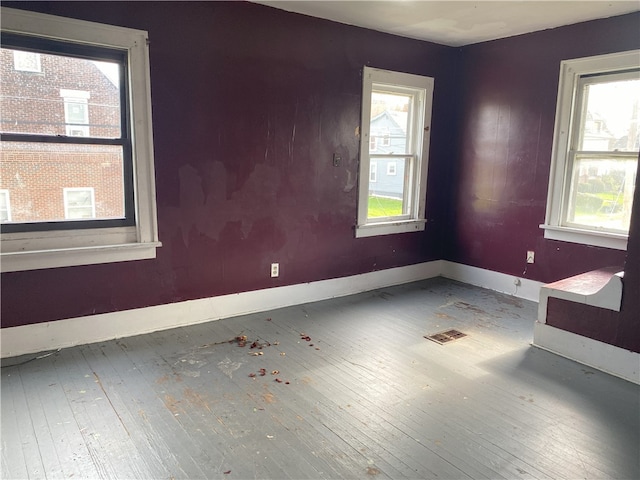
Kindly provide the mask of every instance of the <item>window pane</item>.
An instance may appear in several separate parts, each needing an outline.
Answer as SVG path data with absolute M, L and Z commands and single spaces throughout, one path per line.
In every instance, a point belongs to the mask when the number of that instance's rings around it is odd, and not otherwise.
M 582 156 L 575 159 L 573 171 L 573 180 L 570 191 L 570 198 L 567 215 L 568 224 L 615 231 L 622 231 L 626 233 L 629 229 L 637 166 L 637 159 L 605 159 Z
M 394 158 L 383 158 L 377 157 L 375 163 L 372 162 L 372 169 L 375 164 L 376 176 L 375 182 L 370 180 L 369 186 L 368 207 L 368 218 L 394 217 L 406 215 L 409 211 L 410 206 L 408 200 L 410 187 L 408 184 L 408 180 L 411 176 L 409 171 L 411 163 L 411 158 L 402 159 Z
M 37 72 L 15 69 L 14 54 L 20 50 L 0 49 L 2 70 L 2 84 L 0 88 L 0 116 L 2 132 L 47 135 L 73 135 L 70 129 L 80 123 L 76 136 L 89 136 L 101 138 L 120 138 L 120 118 L 119 65 L 115 62 L 101 62 L 59 55 L 39 53 L 40 70 Z M 70 98 L 69 92 L 82 92 L 82 98 Z
M 87 104 L 72 102 L 67 102 L 68 111 L 67 120 L 66 118 L 67 123 L 76 124 L 84 124 L 88 123 L 88 113 Z
M 639 140 L 638 129 L 638 121 L 640 117 L 640 80 L 624 80 L 601 83 L 592 83 L 584 86 L 583 97 L 584 105 L 578 150 L 585 151 L 638 151 Z
M 0 188 L 11 193 L 12 223 L 64 221 L 65 217 L 64 188 L 75 187 L 86 189 L 93 188 L 95 199 L 95 219 L 117 219 L 125 217 L 124 199 L 123 150 L 121 146 L 93 145 L 44 144 L 14 142 L 2 142 L 2 160 L 0 164 Z M 91 209 L 91 199 L 80 193 L 71 193 L 69 205 L 87 211 L 87 202 Z
M 65 199 L 66 217 L 68 219 L 84 219 L 95 218 L 93 189 L 65 189 L 64 194 Z
M 370 139 L 370 152 L 385 154 L 393 153 L 398 154 L 412 153 L 409 146 L 410 138 L 410 124 L 409 115 L 411 110 L 412 96 L 374 91 L 373 90 L 371 102 Z

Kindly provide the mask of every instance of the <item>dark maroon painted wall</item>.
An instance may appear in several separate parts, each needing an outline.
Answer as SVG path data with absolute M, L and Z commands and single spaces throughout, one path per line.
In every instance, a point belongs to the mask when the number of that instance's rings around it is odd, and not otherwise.
M 638 13 L 457 49 L 387 35 L 245 3 L 203 2 L 52 2 L 48 3 L 2 2 L 7 6 L 148 30 L 150 37 L 159 229 L 162 245 L 155 260 L 2 274 L 2 327 L 7 327 L 338 277 L 442 258 L 545 282 L 604 266 L 624 263 L 626 253 L 545 240 L 538 226 L 544 219 L 559 66 L 560 60 L 640 47 Z M 435 90 L 427 206 L 428 224 L 425 232 L 360 239 L 354 238 L 358 149 L 355 129 L 359 122 L 362 65 L 435 76 Z M 634 238 L 630 239 L 630 258 L 635 247 L 635 275 L 628 263 L 625 281 L 625 314 L 615 335 L 637 339 L 640 286 L 637 207 Z M 536 263 L 527 269 L 523 258 L 527 249 L 536 250 Z M 281 264 L 281 278 L 268 277 L 270 262 Z M 344 165 L 335 169 L 330 158 L 335 151 L 343 155 Z
M 624 264 L 626 252 L 543 239 L 539 225 L 544 223 L 560 64 L 562 60 L 640 48 L 640 13 L 578 24 L 465 47 L 463 51 L 463 85 L 460 92 L 464 97 L 460 115 L 461 133 L 455 177 L 450 201 L 456 208 L 452 211 L 449 233 L 452 241 L 447 243 L 445 259 L 547 283 L 602 267 Z M 534 250 L 536 255 L 534 265 L 526 265 L 526 250 Z
M 151 41 L 150 50 L 159 232 L 163 246 L 154 260 L 2 274 L 2 327 L 7 327 L 351 275 L 442 258 L 442 247 L 456 124 L 456 70 L 458 50 L 302 16 L 254 4 L 231 2 L 41 2 L 2 2 L 6 6 L 147 30 Z M 355 134 L 361 107 L 361 69 L 365 65 L 436 77 L 429 179 L 428 224 L 425 232 L 355 240 L 353 229 L 356 217 L 358 140 Z M 270 262 L 280 262 L 281 278 L 269 279 Z M 342 154 L 343 166 L 332 167 L 332 153 Z

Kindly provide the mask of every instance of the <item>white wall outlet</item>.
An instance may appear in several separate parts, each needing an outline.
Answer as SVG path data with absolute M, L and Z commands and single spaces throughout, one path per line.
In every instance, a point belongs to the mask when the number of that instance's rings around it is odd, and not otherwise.
M 279 276 L 279 263 L 272 263 L 271 266 L 271 277 L 274 278 Z
M 534 263 L 535 252 L 533 251 L 527 251 L 526 260 L 527 263 L 532 264 Z

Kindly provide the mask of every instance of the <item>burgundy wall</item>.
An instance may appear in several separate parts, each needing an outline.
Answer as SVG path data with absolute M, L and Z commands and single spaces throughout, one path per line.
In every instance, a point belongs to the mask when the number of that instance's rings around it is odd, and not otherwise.
M 443 258 L 442 246 L 455 130 L 457 49 L 397 37 L 289 13 L 254 4 L 230 2 L 41 2 L 2 2 L 6 6 L 149 30 L 159 233 L 163 245 L 155 260 L 139 261 L 2 274 L 2 327 L 7 327 L 351 275 Z M 365 65 L 436 77 L 429 179 L 428 222 L 426 232 L 356 239 L 353 230 L 356 217 L 358 142 L 355 133 L 360 117 L 361 69 Z M 269 279 L 269 263 L 280 262 L 280 279 Z M 332 153 L 342 153 L 343 166 L 332 167 Z
M 626 253 L 546 240 L 538 226 L 544 218 L 560 60 L 640 47 L 637 13 L 456 49 L 387 35 L 245 3 L 205 2 L 53 2 L 47 3 L 3 2 L 3 5 L 148 30 L 150 36 L 159 228 L 162 245 L 155 260 L 2 274 L 2 327 L 7 327 L 356 274 L 442 258 L 545 282 L 600 267 L 624 263 Z M 354 239 L 358 146 L 355 129 L 359 122 L 362 65 L 434 76 L 435 89 L 427 209 L 428 220 L 426 232 Z M 624 314 L 615 335 L 637 339 L 640 291 L 637 207 L 634 237 L 630 238 L 629 254 L 636 266 L 627 265 Z M 280 262 L 281 278 L 268 278 L 270 262 Z M 344 165 L 335 169 L 330 158 L 335 151 L 343 155 Z M 525 250 L 536 250 L 536 263 L 526 268 Z
M 625 252 L 544 239 L 539 225 L 544 222 L 551 155 L 560 61 L 569 59 L 640 48 L 640 13 L 578 24 L 470 46 L 463 48 L 463 75 L 460 141 L 458 159 L 451 197 L 455 209 L 452 213 L 449 231 L 452 241 L 447 244 L 445 259 L 547 283 L 601 267 L 623 265 L 626 257 Z M 535 264 L 526 265 L 526 250 L 535 250 Z

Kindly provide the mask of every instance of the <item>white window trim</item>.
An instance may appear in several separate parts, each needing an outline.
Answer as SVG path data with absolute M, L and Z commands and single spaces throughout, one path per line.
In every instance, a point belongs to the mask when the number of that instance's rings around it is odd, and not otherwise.
M 128 52 L 129 64 L 129 94 L 132 134 L 135 141 L 133 148 L 133 156 L 136 226 L 83 230 L 71 230 L 11 233 L 1 233 L 1 271 L 6 272 L 155 258 L 157 249 L 161 244 L 158 239 L 154 171 L 148 34 L 144 31 L 6 8 L 1 7 L 2 31 L 35 35 L 47 38 L 123 49 Z
M 567 154 L 570 142 L 570 129 L 572 118 L 572 108 L 574 96 L 574 89 L 581 75 L 596 73 L 614 72 L 637 68 L 640 64 L 640 50 L 634 50 L 625 52 L 561 61 L 555 124 L 553 142 L 552 158 L 545 221 L 540 227 L 544 229 L 544 237 L 550 239 L 622 250 L 626 250 L 627 246 L 628 235 L 562 226 L 562 211 L 564 198 L 565 178 L 567 167 Z
M 389 162 L 387 165 L 387 175 L 390 176 L 396 176 L 397 174 L 397 163 L 395 162 Z
M 420 231 L 425 230 L 426 193 L 428 158 L 430 139 L 431 110 L 434 82 L 434 78 L 384 70 L 364 66 L 361 123 L 359 182 L 357 224 L 355 230 L 355 238 Z M 370 135 L 371 101 L 373 84 L 381 84 L 422 90 L 422 97 L 419 101 L 424 105 L 424 117 L 416 118 L 417 124 L 414 130 L 420 137 L 415 162 L 415 177 L 411 183 L 411 191 L 406 193 L 411 199 L 413 208 L 407 219 L 393 219 L 389 221 L 368 221 L 368 197 L 370 178 L 370 161 L 369 157 Z

